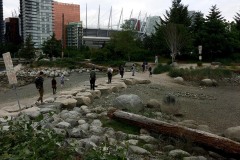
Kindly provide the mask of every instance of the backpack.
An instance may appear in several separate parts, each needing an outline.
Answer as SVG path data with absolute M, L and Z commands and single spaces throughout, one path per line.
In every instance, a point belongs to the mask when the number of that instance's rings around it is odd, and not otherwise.
M 35 80 L 35 85 L 37 89 L 40 89 L 42 87 L 42 83 L 43 81 L 41 77 L 37 77 Z
M 96 74 L 95 71 L 91 71 L 90 73 L 90 77 L 91 79 L 95 79 L 96 78 Z

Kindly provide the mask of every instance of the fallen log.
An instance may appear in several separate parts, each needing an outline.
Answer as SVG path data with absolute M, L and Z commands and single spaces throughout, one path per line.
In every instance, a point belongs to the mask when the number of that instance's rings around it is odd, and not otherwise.
M 227 156 L 231 156 L 231 158 L 240 157 L 240 143 L 237 142 L 224 137 L 219 136 L 214 134 L 198 130 L 185 127 L 176 125 L 153 119 L 148 118 L 140 115 L 130 113 L 118 110 L 113 110 L 108 112 L 108 116 L 113 119 L 120 120 L 127 123 L 152 131 L 158 133 L 165 134 L 171 136 L 185 139 L 190 140 L 199 144 L 203 145 L 216 151 Z

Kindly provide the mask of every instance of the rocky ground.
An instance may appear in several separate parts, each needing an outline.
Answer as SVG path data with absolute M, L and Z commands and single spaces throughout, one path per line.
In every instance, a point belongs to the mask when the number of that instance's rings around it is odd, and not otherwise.
M 162 105 L 164 97 L 171 95 L 175 97 L 177 102 L 176 105 L 177 110 L 172 112 L 178 116 L 169 115 L 162 112 L 161 116 L 154 114 L 162 111 L 158 108 L 146 108 L 140 113 L 144 115 L 173 123 L 178 123 L 193 128 L 197 128 L 200 126 L 204 126 L 204 130 L 214 133 L 221 134 L 228 128 L 231 127 L 239 126 L 240 122 L 240 107 L 239 105 L 240 85 L 222 85 L 215 87 L 206 87 L 186 82 L 181 84 L 175 83 L 173 79 L 164 74 L 149 76 L 147 72 L 143 73 L 139 72 L 133 77 L 130 72 L 126 72 L 124 78 L 143 78 L 152 82 L 149 84 L 142 84 L 128 85 L 127 88 L 108 94 L 102 94 L 102 96 L 94 100 L 88 107 L 84 106 L 80 107 L 80 109 L 76 108 L 72 111 L 60 110 L 60 114 L 55 117 L 53 124 L 56 128 L 60 132 L 66 128 L 77 126 L 67 117 L 72 116 L 78 119 L 80 115 L 81 119 L 77 122 L 82 130 L 90 127 L 91 134 L 82 136 L 83 135 L 76 135 L 76 127 L 70 130 L 73 137 L 82 138 L 81 145 L 85 144 L 92 145 L 92 143 L 87 142 L 86 137 L 96 144 L 100 142 L 102 138 L 100 135 L 105 135 L 111 137 L 110 141 L 111 143 L 117 139 L 117 141 L 126 141 L 126 135 L 122 133 L 112 131 L 111 129 L 98 129 L 103 126 L 97 119 L 105 115 L 106 117 L 106 111 L 109 107 L 113 107 L 112 102 L 118 96 L 125 94 L 134 94 L 139 96 L 145 105 L 147 104 L 150 99 L 156 99 Z M 191 157 L 196 158 L 207 159 L 222 159 L 222 157 L 212 152 L 206 152 L 205 150 L 197 148 L 193 151 L 187 150 L 189 153 L 177 150 L 179 147 L 166 144 L 160 148 L 156 143 L 156 139 L 154 139 L 150 136 L 138 136 L 130 135 L 131 150 L 136 154 L 151 155 L 146 157 L 158 158 L 159 154 L 165 156 L 171 154 L 184 155 L 184 157 Z M 36 92 L 30 96 L 29 93 L 33 93 L 33 84 L 28 85 L 19 90 L 19 94 L 24 95 L 20 98 L 22 103 L 28 102 L 28 104 L 32 104 L 38 94 Z M 60 91 L 78 89 L 79 93 L 81 87 L 89 88 L 88 81 L 82 81 L 77 83 L 76 79 L 80 79 L 78 74 L 75 79 L 73 74 L 69 79 L 73 84 Z M 0 93 L 1 107 L 4 107 L 8 105 L 12 99 L 7 98 L 14 95 L 14 92 L 6 91 Z M 61 98 L 62 94 L 57 94 L 55 97 L 51 95 L 51 89 L 47 89 L 45 97 L 49 101 L 53 101 L 57 98 Z M 102 85 L 99 83 L 107 85 L 107 77 L 97 79 L 97 85 L 96 89 L 100 89 Z M 138 149 L 136 144 L 140 139 L 146 142 L 145 147 Z M 113 76 L 113 83 L 121 81 L 119 75 Z M 39 107 L 45 114 L 50 105 Z M 150 152 L 146 149 L 150 146 L 151 150 L 161 150 L 161 152 Z M 60 119 L 61 119 L 70 124 L 62 123 Z M 68 93 L 70 99 L 71 98 L 70 93 Z M 88 77 L 88 73 L 84 76 Z M 103 87 L 100 91 L 104 91 Z M 139 156 L 143 158 L 147 156 Z M 78 151 L 83 153 L 83 150 Z M 65 98 L 67 94 L 65 91 Z M 52 97 L 50 99 L 46 97 Z

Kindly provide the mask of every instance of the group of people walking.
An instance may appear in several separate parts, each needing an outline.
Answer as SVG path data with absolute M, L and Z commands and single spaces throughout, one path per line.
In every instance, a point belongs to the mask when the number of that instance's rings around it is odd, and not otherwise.
M 43 76 L 44 74 L 41 70 L 35 80 L 36 89 L 37 87 L 39 94 L 39 98 L 38 98 L 36 103 L 39 103 L 39 101 L 42 105 L 43 101 L 43 95 L 44 91 L 43 84 L 44 80 Z M 95 68 L 96 67 L 92 67 L 89 78 L 90 84 L 90 88 L 91 90 L 95 90 L 96 75 Z M 108 83 L 112 83 L 113 69 L 114 68 L 109 67 L 107 70 Z M 53 94 L 56 94 L 57 86 L 57 82 L 55 78 L 56 77 L 53 77 L 51 82 L 52 86 L 52 90 Z M 119 73 L 121 77 L 122 78 L 123 78 L 125 70 L 124 66 L 122 65 L 120 65 L 119 68 Z M 63 73 L 60 78 L 60 84 L 62 88 L 64 86 L 65 78 Z M 136 65 L 133 63 L 131 67 L 132 76 L 135 76 L 136 69 Z M 149 74 L 149 76 L 152 76 L 152 67 L 150 66 L 148 66 Z M 146 63 L 144 62 L 143 64 L 145 68 Z M 143 73 L 145 70 L 145 69 L 143 69 Z

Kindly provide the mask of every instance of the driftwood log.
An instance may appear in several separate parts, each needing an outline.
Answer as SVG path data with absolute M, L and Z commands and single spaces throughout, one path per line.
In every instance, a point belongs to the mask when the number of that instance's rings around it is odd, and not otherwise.
M 153 119 L 148 118 L 143 116 L 130 113 L 118 110 L 113 110 L 108 112 L 108 116 L 113 119 L 120 120 L 129 124 L 131 124 L 141 128 L 144 128 L 150 131 L 167 135 L 180 138 L 186 139 L 212 149 L 217 152 L 226 156 L 229 156 L 233 158 L 238 157 L 239 159 L 240 155 L 240 143 L 237 142 L 224 137 L 219 136 L 214 134 L 198 130 L 185 127 L 176 125 Z

